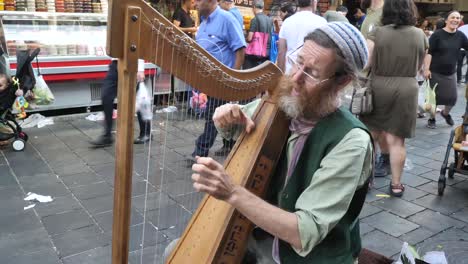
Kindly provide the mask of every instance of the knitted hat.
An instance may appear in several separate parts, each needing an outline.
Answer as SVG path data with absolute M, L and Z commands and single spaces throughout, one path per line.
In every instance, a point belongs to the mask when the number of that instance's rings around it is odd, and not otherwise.
M 366 65 L 368 61 L 369 53 L 367 46 L 366 41 L 361 33 L 353 26 L 349 23 L 343 22 L 332 22 L 318 28 L 316 29 L 321 31 L 331 38 L 341 51 L 346 61 L 352 61 L 356 66 L 358 70 L 362 70 Z

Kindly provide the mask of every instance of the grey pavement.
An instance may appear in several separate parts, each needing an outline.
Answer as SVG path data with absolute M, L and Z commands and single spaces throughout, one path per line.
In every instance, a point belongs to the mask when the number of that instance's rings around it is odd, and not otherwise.
M 14 152 L 10 146 L 0 147 L 0 262 L 5 264 L 110 263 L 115 155 L 114 147 L 90 150 L 88 141 L 98 136 L 101 131 L 101 124 L 86 120 L 83 115 L 56 118 L 54 125 L 26 130 L 30 138 L 24 152 Z M 448 179 L 444 197 L 437 196 L 437 180 L 451 129 L 438 115 L 438 128 L 434 130 L 425 129 L 426 119 L 417 119 L 416 137 L 407 141 L 408 156 L 403 178 L 407 188 L 403 198 L 392 198 L 388 196 L 389 177 L 376 179 L 360 215 L 363 246 L 386 256 L 396 258 L 405 240 L 423 252 L 443 249 L 450 263 L 468 263 L 468 177 L 456 173 L 454 179 Z M 186 120 L 187 116 L 180 114 L 157 114 L 153 123 L 153 140 L 151 144 L 135 146 L 134 171 L 132 185 L 131 227 L 129 263 L 159 263 L 165 246 L 173 239 L 179 236 L 204 195 L 193 191 L 185 157 L 191 153 L 195 138 L 203 129 L 203 120 Z M 23 200 L 28 192 L 52 196 L 54 200 L 49 203 L 35 203 L 35 207 L 25 210 L 24 207 L 34 203 Z M 460 124 L 465 105 L 465 98 L 461 96 L 452 114 L 456 124 Z M 213 150 L 219 148 L 221 144 L 218 139 Z M 460 87 L 460 94 L 464 93 L 464 87 Z

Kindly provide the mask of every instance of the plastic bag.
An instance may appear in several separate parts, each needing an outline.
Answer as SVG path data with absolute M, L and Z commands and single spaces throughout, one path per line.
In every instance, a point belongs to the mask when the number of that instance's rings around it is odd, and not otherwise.
M 425 90 L 425 99 L 424 110 L 428 112 L 430 112 L 434 115 L 435 115 L 437 106 L 436 103 L 436 95 L 435 91 L 437 86 L 437 84 L 432 88 L 431 89 L 430 83 L 428 79 L 426 79 L 423 84 L 423 86 Z
M 40 74 L 36 76 L 36 82 L 35 86 L 33 90 L 35 97 L 35 103 L 38 105 L 47 105 L 52 103 L 56 100 L 53 94 L 47 84 L 43 78 L 44 77 Z
M 150 97 L 145 84 L 143 83 L 145 82 L 141 82 L 138 84 L 138 88 L 136 96 L 136 111 L 141 113 L 142 119 L 146 121 L 151 120 L 153 116 L 152 107 L 151 97 Z
M 270 61 L 273 61 L 271 62 L 276 63 L 276 61 L 278 53 L 278 49 L 277 42 L 279 39 L 279 37 L 277 33 L 272 32 L 270 43 Z

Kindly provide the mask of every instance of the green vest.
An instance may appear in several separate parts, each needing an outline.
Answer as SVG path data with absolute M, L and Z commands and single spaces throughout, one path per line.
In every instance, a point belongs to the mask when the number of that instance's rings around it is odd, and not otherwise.
M 306 140 L 302 153 L 292 174 L 286 186 L 280 193 L 278 199 L 279 207 L 291 212 L 295 212 L 295 204 L 299 196 L 310 183 L 315 172 L 319 167 L 322 160 L 344 137 L 348 132 L 354 128 L 360 128 L 369 133 L 368 129 L 346 109 L 340 109 L 318 122 Z M 368 187 L 366 183 L 361 188 L 356 191 L 347 212 L 339 222 L 319 244 L 306 256 L 302 257 L 297 254 L 288 243 L 280 240 L 280 258 L 282 264 L 298 264 L 303 263 L 326 264 L 342 264 L 353 263 L 361 249 L 361 244 L 358 219 L 358 216 L 363 206 Z M 271 190 L 277 190 L 280 185 L 276 184 Z

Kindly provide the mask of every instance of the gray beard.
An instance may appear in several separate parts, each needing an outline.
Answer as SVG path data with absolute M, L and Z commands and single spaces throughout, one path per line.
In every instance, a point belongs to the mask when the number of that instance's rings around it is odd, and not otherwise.
M 302 116 L 303 114 L 304 108 L 302 103 L 299 99 L 298 97 L 290 95 L 284 95 L 279 98 L 278 105 L 279 103 L 279 107 L 286 115 L 286 116 L 292 119 L 296 119 Z

